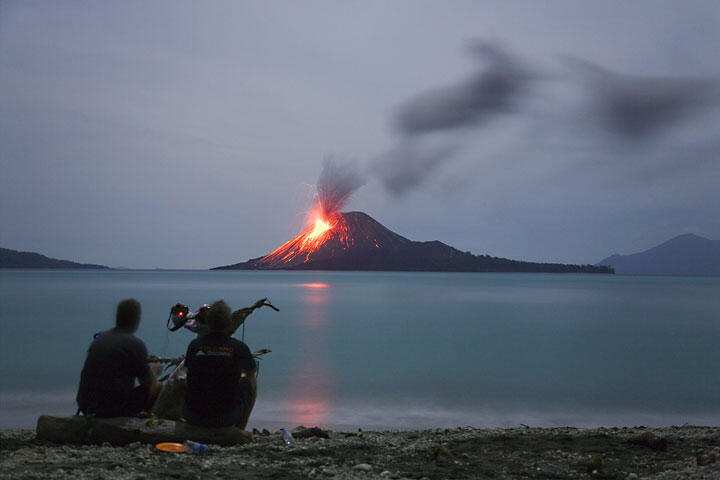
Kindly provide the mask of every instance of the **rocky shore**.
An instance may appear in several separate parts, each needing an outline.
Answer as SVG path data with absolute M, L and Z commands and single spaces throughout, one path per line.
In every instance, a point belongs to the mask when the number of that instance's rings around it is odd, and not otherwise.
M 330 432 L 317 429 L 296 429 L 294 445 L 286 446 L 279 433 L 255 432 L 251 443 L 228 447 L 209 446 L 209 451 L 201 455 L 159 452 L 153 445 L 134 443 L 124 447 L 106 445 L 60 445 L 38 441 L 32 430 L 5 430 L 0 433 L 0 476 L 4 479 L 52 479 L 57 478 L 102 479 L 106 478 L 139 480 L 156 478 L 201 479 L 211 478 L 246 479 L 372 479 L 554 478 L 565 479 L 587 478 L 598 479 L 681 478 L 704 479 L 720 479 L 720 427 L 685 427 L 654 429 L 641 427 L 587 429 L 565 428 L 519 428 L 490 430 L 466 428 L 418 431 L 356 432 Z

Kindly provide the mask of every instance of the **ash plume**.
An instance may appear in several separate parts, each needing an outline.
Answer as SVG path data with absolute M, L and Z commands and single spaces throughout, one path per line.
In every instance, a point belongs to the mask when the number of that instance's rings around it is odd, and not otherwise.
M 630 140 L 644 140 L 684 120 L 703 109 L 716 105 L 720 99 L 720 87 L 717 80 L 698 77 L 644 77 L 619 74 L 586 61 L 572 58 L 566 60 L 589 91 L 593 105 L 593 111 L 602 126 L 612 133 Z
M 374 165 L 373 171 L 381 180 L 386 190 L 393 195 L 399 196 L 421 185 L 427 177 L 433 175 L 438 168 L 447 160 L 451 158 L 462 146 L 453 141 L 431 146 L 425 142 L 417 140 L 410 140 L 400 144 Z
M 502 151 L 495 149 L 494 157 L 474 155 L 487 162 L 502 158 L 553 159 L 557 148 L 599 152 L 609 162 L 616 160 L 641 170 L 658 169 L 664 157 L 656 154 L 662 152 L 708 146 L 708 139 L 714 139 L 711 123 L 702 123 L 704 114 L 717 115 L 720 102 L 720 79 L 712 77 L 637 76 L 617 73 L 584 60 L 565 58 L 572 72 L 550 72 L 530 67 L 495 43 L 475 42 L 472 52 L 487 63 L 462 82 L 422 93 L 410 99 L 396 110 L 393 120 L 398 136 L 396 146 L 374 160 L 371 170 L 389 194 L 400 196 L 419 187 L 438 174 L 464 148 L 478 140 L 477 134 L 502 118 L 508 125 L 526 128 L 526 134 L 503 146 L 491 137 L 483 137 L 490 147 L 500 144 Z M 514 147 L 520 154 L 506 155 Z M 633 149 L 622 149 L 631 141 Z
M 375 160 L 372 171 L 380 180 L 388 192 L 394 195 L 401 195 L 419 186 L 435 173 L 463 147 L 464 140 L 453 134 L 485 123 L 503 114 L 513 111 L 535 77 L 534 73 L 496 43 L 475 41 L 471 45 L 471 52 L 479 59 L 485 60 L 486 64 L 465 80 L 457 84 L 425 92 L 411 99 L 397 110 L 394 122 L 402 138 L 395 148 Z
M 488 61 L 487 67 L 478 71 L 464 81 L 458 84 L 429 91 L 416 96 L 399 108 L 396 118 L 396 125 L 402 133 L 412 135 L 479 124 L 498 114 L 510 111 L 516 99 L 525 89 L 533 76 L 530 72 L 510 55 L 497 45 L 486 42 L 474 42 L 470 50 L 478 57 Z
M 334 157 L 326 157 L 323 163 L 323 167 L 316 185 L 317 190 L 318 202 L 323 214 L 327 217 L 334 213 L 339 211 L 353 193 L 365 183 L 364 179 L 360 172 L 356 168 L 355 164 L 348 161 L 342 162 Z

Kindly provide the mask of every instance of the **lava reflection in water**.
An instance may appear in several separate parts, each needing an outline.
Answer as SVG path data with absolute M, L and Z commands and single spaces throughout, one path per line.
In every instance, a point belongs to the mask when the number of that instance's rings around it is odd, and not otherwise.
M 328 288 L 331 286 L 329 284 L 325 283 L 304 283 L 298 285 L 301 287 L 316 289 L 323 289 Z
M 303 327 L 300 339 L 302 346 L 303 355 L 301 360 L 298 364 L 298 371 L 292 384 L 292 392 L 287 409 L 291 416 L 291 420 L 295 425 L 316 426 L 323 426 L 327 420 L 331 407 L 329 399 L 329 386 L 332 382 L 329 378 L 328 364 L 329 359 L 323 357 L 328 352 L 324 326 L 328 323 L 328 314 L 327 310 L 328 294 L 327 289 L 330 285 L 323 283 L 311 283 L 300 285 L 307 289 L 301 297 L 305 306 L 303 318 Z

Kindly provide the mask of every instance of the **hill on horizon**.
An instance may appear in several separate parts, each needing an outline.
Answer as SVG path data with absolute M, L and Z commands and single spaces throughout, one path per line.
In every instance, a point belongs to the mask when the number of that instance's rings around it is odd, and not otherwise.
M 712 240 L 693 234 L 684 234 L 675 237 L 657 246 L 638 253 L 626 255 L 615 254 L 602 260 L 596 265 L 613 267 L 618 274 L 637 275 L 675 275 L 698 276 L 720 276 L 720 240 Z
M 109 269 L 109 267 L 102 265 L 79 263 L 67 260 L 54 259 L 38 253 L 32 252 L 25 252 L 4 248 L 0 248 L 0 268 L 55 269 Z
M 335 213 L 328 221 L 319 221 L 305 230 L 270 254 L 243 262 L 216 268 L 212 270 L 362 270 L 385 271 L 436 271 L 459 272 L 541 272 L 564 273 L 613 273 L 611 268 L 603 266 L 525 262 L 464 252 L 438 241 L 419 242 L 410 240 L 388 229 L 363 212 Z

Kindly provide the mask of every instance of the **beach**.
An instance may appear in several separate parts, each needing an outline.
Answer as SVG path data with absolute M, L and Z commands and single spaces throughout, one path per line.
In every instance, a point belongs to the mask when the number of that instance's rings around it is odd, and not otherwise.
M 346 479 L 551 478 L 567 479 L 584 478 L 611 479 L 659 478 L 665 479 L 680 478 L 705 479 L 720 478 L 720 427 L 683 426 L 657 429 L 643 427 L 583 429 L 571 428 L 539 428 L 481 429 L 467 428 L 377 432 L 373 431 L 335 432 L 320 430 L 295 430 L 295 442 L 287 447 L 278 432 L 254 432 L 251 443 L 228 447 L 212 446 L 205 454 L 163 453 L 150 444 L 135 443 L 122 447 L 104 445 L 60 445 L 37 441 L 33 430 L 3 430 L 0 434 L 0 470 L 4 479 L 105 478 L 138 480 L 156 478 L 194 479 L 219 478 L 267 479 L 334 478 Z

